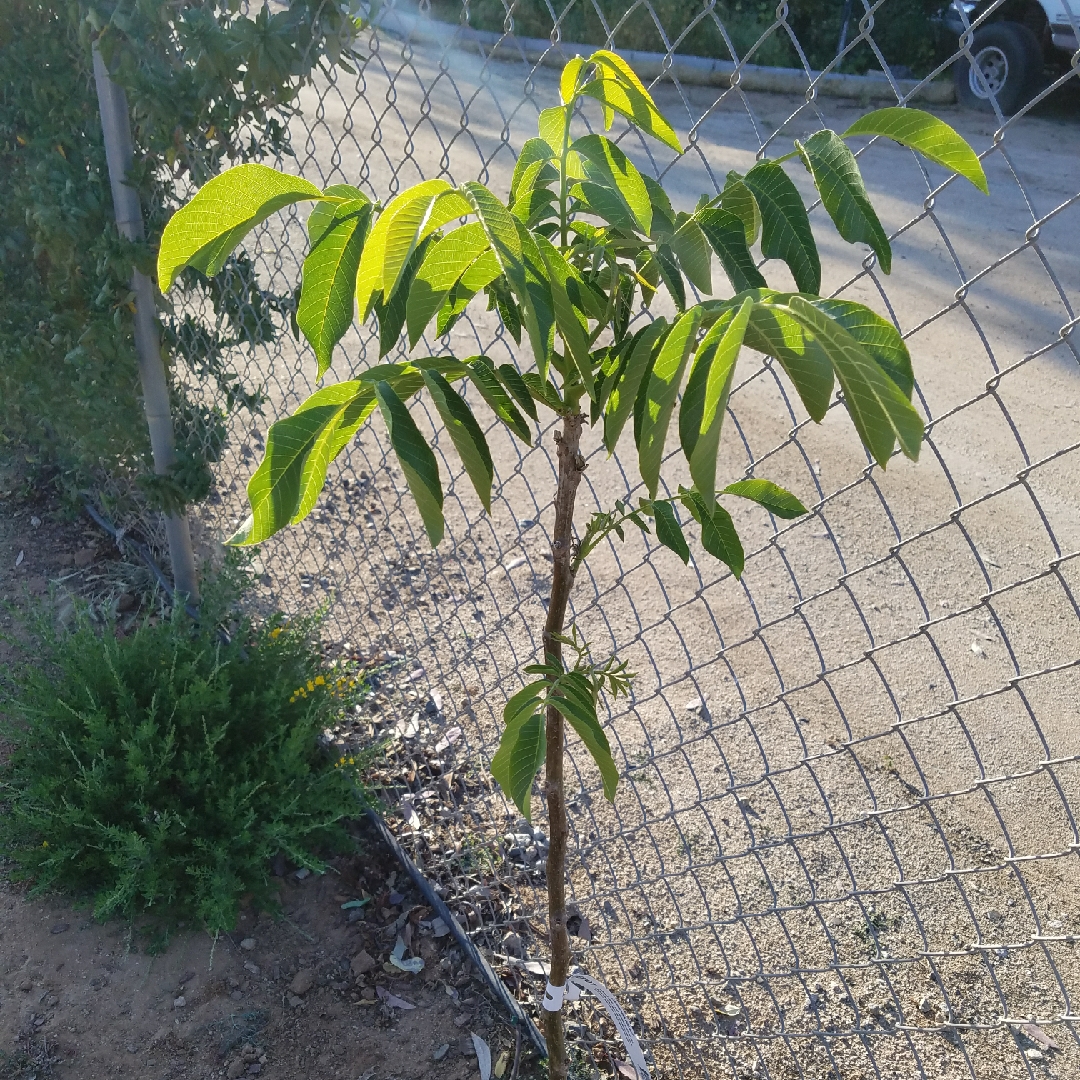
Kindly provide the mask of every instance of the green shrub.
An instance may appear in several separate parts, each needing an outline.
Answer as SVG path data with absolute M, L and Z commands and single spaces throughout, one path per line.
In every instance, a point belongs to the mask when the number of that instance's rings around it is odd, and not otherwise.
M 317 869 L 320 851 L 351 848 L 344 821 L 358 815 L 364 797 L 349 762 L 334 761 L 319 739 L 360 690 L 354 675 L 341 668 L 327 668 L 313 640 L 314 623 L 273 619 L 257 628 L 245 620 L 225 644 L 207 623 L 197 628 L 182 613 L 159 625 L 143 627 L 125 641 L 83 619 L 72 633 L 60 637 L 38 628 L 42 656 L 5 687 L 0 703 L 13 752 L 0 777 L 0 794 L 7 806 L 0 816 L 0 839 L 19 876 L 32 881 L 34 893 L 55 888 L 91 902 L 95 917 L 134 917 L 151 910 L 171 919 L 188 918 L 216 932 L 235 925 L 240 897 L 250 891 L 271 907 L 270 862 L 279 852 L 295 863 Z

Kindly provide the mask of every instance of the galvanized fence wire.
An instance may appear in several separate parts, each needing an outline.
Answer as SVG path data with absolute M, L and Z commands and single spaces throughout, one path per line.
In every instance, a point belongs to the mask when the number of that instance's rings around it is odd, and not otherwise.
M 812 424 L 771 362 L 745 362 L 731 396 L 720 466 L 725 477 L 766 476 L 797 492 L 813 511 L 792 524 L 737 511 L 748 555 L 740 582 L 703 561 L 687 568 L 640 536 L 598 550 L 576 582 L 572 613 L 598 658 L 616 650 L 638 674 L 631 703 L 612 706 L 605 721 L 623 776 L 615 805 L 606 804 L 588 757 L 570 746 L 572 860 L 577 960 L 622 998 L 660 1077 L 1019 1077 L 1079 1075 L 1080 687 L 1080 349 L 1076 340 L 1080 190 L 1061 155 L 1076 126 L 1039 115 L 1049 94 L 1078 82 L 1078 56 L 1014 116 L 946 111 L 979 150 L 992 186 L 989 200 L 902 149 L 872 141 L 858 154 L 898 256 L 890 277 L 867 254 L 830 243 L 823 209 L 813 204 L 830 291 L 872 305 L 901 329 L 913 355 L 928 436 L 920 463 L 879 469 L 865 456 L 837 403 L 821 426 Z M 326 603 L 328 635 L 343 654 L 383 660 L 378 698 L 334 738 L 391 737 L 398 780 L 388 818 L 397 836 L 525 1006 L 535 1012 L 544 981 L 543 835 L 520 823 L 485 773 L 498 742 L 501 708 L 541 649 L 555 465 L 550 429 L 528 450 L 489 424 L 498 484 L 491 515 L 484 515 L 434 414 L 418 403 L 447 482 L 447 540 L 431 552 L 379 424 L 366 428 L 336 465 L 314 513 L 258 551 L 269 599 L 287 609 Z M 513 36 L 520 3 L 506 5 L 502 35 L 470 33 L 467 2 L 456 27 L 391 2 L 363 38 L 357 73 L 334 70 L 302 95 L 288 167 L 319 183 L 353 182 L 381 200 L 421 178 L 479 179 L 502 191 L 539 111 L 557 99 L 557 72 Z M 625 130 L 621 145 L 687 209 L 727 174 L 821 126 L 846 127 L 858 106 L 822 96 L 823 77 L 859 46 L 870 46 L 897 101 L 911 100 L 923 84 L 896 81 L 872 35 L 883 1 L 863 4 L 857 31 L 825 73 L 811 71 L 782 2 L 752 48 L 737 56 L 719 4 L 708 3 L 673 37 L 652 3 L 631 4 L 615 23 L 593 8 L 615 48 L 628 18 L 649 16 L 662 45 L 653 91 L 684 137 L 686 154 L 672 159 Z M 312 390 L 313 358 L 284 331 L 238 357 L 240 375 L 267 394 L 264 416 L 236 423 L 204 518 L 220 534 L 244 515 L 243 492 L 270 422 Z M 306 241 L 297 215 L 266 225 L 250 250 L 267 291 L 287 299 L 297 281 Z M 745 90 L 740 73 L 772 35 L 787 35 L 802 61 L 806 92 L 784 97 Z M 734 66 L 724 86 L 685 85 L 671 70 L 706 21 L 725 37 Z M 425 348 L 520 362 L 522 353 L 495 318 L 475 307 L 449 337 Z M 591 441 L 578 518 L 638 491 L 621 463 Z M 583 1060 L 608 1069 L 618 1046 L 603 1019 L 575 1005 L 571 1030 Z M 378 333 L 356 325 L 336 353 L 334 379 L 375 363 Z M 573 55 L 560 30 L 574 4 L 547 7 L 552 58 Z M 935 75 L 972 50 L 970 29 Z

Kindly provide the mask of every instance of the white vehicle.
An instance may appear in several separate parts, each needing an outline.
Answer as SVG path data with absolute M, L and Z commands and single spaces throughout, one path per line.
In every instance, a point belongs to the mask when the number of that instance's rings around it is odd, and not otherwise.
M 953 74 L 959 103 L 971 107 L 991 109 L 994 98 L 1003 113 L 1012 113 L 1025 104 L 1042 88 L 1045 68 L 1066 68 L 1078 49 L 1077 26 L 1080 21 L 1080 0 L 1010 0 L 996 7 L 992 0 L 954 0 L 942 14 L 941 23 L 953 49 L 965 29 L 961 11 L 972 25 L 989 9 L 994 9 L 987 20 L 975 29 L 970 49 L 974 63 L 963 57 L 954 64 Z

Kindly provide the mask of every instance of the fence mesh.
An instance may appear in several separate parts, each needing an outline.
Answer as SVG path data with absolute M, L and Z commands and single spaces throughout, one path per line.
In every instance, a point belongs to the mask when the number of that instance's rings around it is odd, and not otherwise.
M 1048 88 L 1013 116 L 939 108 L 979 150 L 992 190 L 989 198 L 896 145 L 868 144 L 859 161 L 896 253 L 892 275 L 820 230 L 826 292 L 867 303 L 896 323 L 913 355 L 928 438 L 919 464 L 872 465 L 838 406 L 814 426 L 770 361 L 744 361 L 731 401 L 719 468 L 728 480 L 763 474 L 797 493 L 813 512 L 786 524 L 751 506 L 736 515 L 748 554 L 740 582 L 710 561 L 686 567 L 640 536 L 597 550 L 576 583 L 571 609 L 598 657 L 617 650 L 637 674 L 633 697 L 604 718 L 623 777 L 615 805 L 606 804 L 589 758 L 570 746 L 573 926 L 576 960 L 618 994 L 661 1077 L 1074 1077 L 1080 1074 L 1080 829 L 1080 511 L 1080 351 L 1076 342 L 1080 220 L 1076 123 L 1045 111 L 1078 84 L 1076 55 Z M 268 595 L 286 609 L 325 603 L 334 647 L 371 665 L 375 692 L 336 740 L 392 739 L 391 825 L 512 990 L 534 1015 L 545 979 L 544 837 L 520 823 L 485 771 L 498 742 L 500 709 L 540 650 L 556 471 L 550 430 L 527 451 L 490 424 L 497 495 L 485 516 L 434 413 L 426 419 L 448 489 L 446 542 L 430 550 L 380 425 L 368 426 L 336 464 L 315 512 L 258 551 Z M 843 131 L 878 87 L 905 102 L 917 84 L 897 81 L 873 39 L 884 1 L 856 4 L 845 50 L 873 49 L 882 77 L 842 98 L 824 96 L 781 3 L 752 48 L 737 56 L 719 4 L 702 3 L 672 37 L 653 4 L 635 3 L 614 23 L 590 0 L 545 7 L 553 28 L 548 43 L 524 42 L 513 33 L 519 5 L 506 4 L 502 33 L 472 33 L 468 2 L 455 25 L 391 2 L 363 38 L 356 74 L 337 69 L 306 90 L 292 128 L 295 169 L 317 183 L 352 182 L 380 200 L 423 178 L 478 179 L 502 191 L 540 110 L 556 102 L 562 23 L 587 2 L 616 49 L 628 17 L 653 19 L 660 53 L 650 88 L 689 148 L 678 158 L 624 130 L 620 144 L 685 209 L 782 143 L 826 125 Z M 270 423 L 313 390 L 314 358 L 284 333 L 237 357 L 242 376 L 267 394 L 264 417 L 237 422 L 204 518 L 217 535 L 244 515 L 243 491 Z M 269 222 L 247 248 L 269 293 L 291 295 L 307 245 L 296 215 Z M 800 93 L 765 94 L 745 88 L 741 75 L 774 37 L 786 37 L 805 62 Z M 478 309 L 429 349 L 515 362 L 520 351 L 492 315 Z M 620 459 L 591 442 L 578 519 L 637 492 Z M 709 86 L 682 80 L 676 63 L 706 26 L 731 46 L 731 70 Z M 608 1070 L 621 1053 L 604 1019 L 573 1005 L 570 1030 L 582 1061 Z M 374 363 L 378 333 L 356 325 L 337 351 L 333 379 Z M 940 73 L 972 45 L 967 33 Z

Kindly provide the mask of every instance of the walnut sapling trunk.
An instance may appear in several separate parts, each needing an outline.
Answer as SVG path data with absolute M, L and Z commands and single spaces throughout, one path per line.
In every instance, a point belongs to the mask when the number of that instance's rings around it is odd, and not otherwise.
M 485 509 L 490 510 L 495 465 L 474 405 L 531 446 L 536 423 L 552 430 L 559 465 L 551 532 L 552 590 L 542 634 L 543 654 L 522 670 L 528 681 L 504 706 L 502 736 L 490 768 L 507 796 L 531 820 L 532 794 L 541 768 L 550 840 L 547 865 L 552 985 L 565 985 L 571 962 L 565 900 L 567 833 L 564 757 L 569 727 L 596 762 L 606 798 L 614 799 L 620 771 L 598 713 L 599 698 L 628 692 L 631 675 L 616 658 L 598 665 L 567 615 L 576 572 L 601 542 L 634 526 L 689 562 L 688 528 L 704 551 L 741 576 L 745 554 L 725 501 L 744 498 L 780 520 L 807 513 L 799 498 L 764 477 L 750 476 L 716 490 L 721 431 L 737 360 L 743 347 L 774 359 L 814 422 L 823 420 L 838 383 L 856 432 L 877 465 L 884 469 L 895 451 L 916 459 L 923 435 L 908 350 L 893 324 L 857 302 L 820 297 L 820 261 L 806 208 L 784 166 L 806 169 L 841 237 L 870 247 L 884 273 L 891 268 L 890 242 L 870 202 L 847 138 L 880 136 L 898 141 L 987 190 L 983 171 L 972 149 L 940 119 L 910 108 L 887 108 L 868 114 L 843 133 L 816 131 L 784 158 L 759 160 L 746 174 L 729 173 L 721 193 L 703 196 L 692 213 L 674 209 L 660 184 L 641 172 L 613 140 L 585 129 L 584 116 L 609 129 L 617 115 L 674 156 L 682 152 L 680 140 L 636 75 L 616 53 L 603 50 L 567 63 L 560 80 L 560 103 L 540 113 L 537 135 L 522 146 L 504 198 L 477 182 L 424 181 L 379 204 L 355 186 L 337 185 L 324 189 L 258 164 L 241 165 L 206 184 L 167 226 L 159 254 L 159 281 L 166 290 L 184 265 L 213 276 L 251 228 L 288 203 L 312 201 L 297 321 L 313 350 L 320 379 L 354 316 L 377 319 L 380 361 L 405 337 L 409 360 L 371 364 L 355 378 L 324 387 L 269 429 L 264 459 L 247 485 L 252 513 L 231 543 L 256 544 L 309 514 L 325 482 L 328 466 L 376 411 L 381 417 L 432 545 L 443 539 L 443 482 L 433 449 L 410 415 L 409 399 L 428 394 Z M 517 365 L 495 363 L 485 356 L 429 355 L 421 345 L 430 327 L 440 342 L 481 292 L 520 348 Z M 640 497 L 625 495 L 575 530 L 575 503 L 586 462 L 580 443 L 585 427 L 598 428 L 605 446 L 640 482 Z M 562 1013 L 544 1013 L 550 1077 L 566 1080 L 568 1064 Z M 662 463 L 674 427 L 692 484 L 661 495 Z M 799 292 L 771 290 L 762 272 L 771 259 L 785 263 Z M 672 300 L 674 316 L 647 317 L 654 295 L 662 288 Z M 724 298 L 693 301 L 713 294 L 713 256 L 720 266 Z M 476 392 L 467 400 L 455 386 L 465 382 Z

